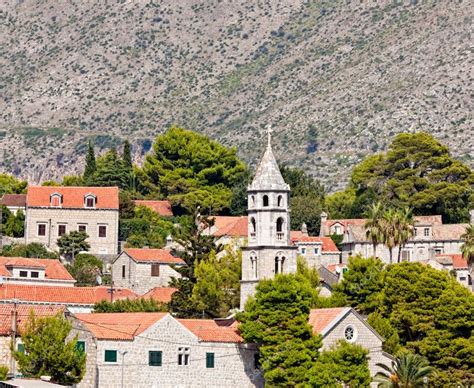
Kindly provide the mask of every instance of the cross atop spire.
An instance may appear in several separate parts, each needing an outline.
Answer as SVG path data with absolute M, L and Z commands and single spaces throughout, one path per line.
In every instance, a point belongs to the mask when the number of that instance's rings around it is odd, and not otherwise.
M 271 148 L 271 135 L 273 132 L 273 130 L 271 124 L 268 124 L 266 132 L 267 132 L 267 148 Z

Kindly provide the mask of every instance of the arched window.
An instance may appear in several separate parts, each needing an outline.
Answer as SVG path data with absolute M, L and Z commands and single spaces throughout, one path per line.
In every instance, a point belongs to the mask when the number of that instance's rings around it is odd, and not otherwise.
M 84 199 L 84 206 L 87 208 L 94 208 L 96 205 L 96 197 L 92 194 L 87 194 Z
M 282 207 L 283 205 L 283 196 L 281 195 L 279 195 L 277 200 L 278 206 L 278 207 Z
M 256 221 L 254 217 L 252 217 L 250 218 L 251 228 L 250 235 L 251 237 L 255 237 L 256 235 Z
M 250 205 L 252 208 L 255 207 L 255 197 L 253 194 L 250 198 Z
M 258 279 L 258 264 L 257 257 L 255 256 L 251 256 L 250 259 L 251 261 L 252 275 L 254 279 Z
M 265 207 L 269 206 L 269 199 L 268 195 L 264 195 L 263 198 L 263 206 Z
M 53 193 L 50 197 L 50 203 L 52 207 L 60 207 L 62 204 L 62 198 L 61 194 L 57 193 Z
M 279 273 L 279 257 L 275 257 L 274 267 L 274 271 L 275 275 Z
M 276 224 L 277 232 L 281 232 L 283 231 L 283 227 L 284 221 L 282 217 L 279 217 L 277 220 Z

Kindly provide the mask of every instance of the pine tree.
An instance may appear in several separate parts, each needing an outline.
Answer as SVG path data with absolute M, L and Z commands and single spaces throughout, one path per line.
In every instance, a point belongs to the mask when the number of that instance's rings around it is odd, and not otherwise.
M 89 140 L 88 149 L 88 150 L 86 158 L 86 163 L 83 176 L 84 180 L 86 181 L 95 173 L 96 169 L 96 162 L 94 150 L 92 143 Z

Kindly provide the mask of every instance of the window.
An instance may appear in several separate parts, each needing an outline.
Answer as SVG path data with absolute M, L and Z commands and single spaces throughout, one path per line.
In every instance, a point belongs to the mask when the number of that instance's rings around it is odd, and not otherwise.
M 126 265 L 122 265 L 122 278 L 125 279 L 126 275 Z
M 46 224 L 37 224 L 38 228 L 37 232 L 38 236 L 46 236 Z
M 278 207 L 284 206 L 283 205 L 283 199 L 282 195 L 279 195 L 277 201 Z
M 353 342 L 356 340 L 357 336 L 356 329 L 351 325 L 350 325 L 346 327 L 344 331 L 344 335 L 345 339 L 349 342 Z
M 250 235 L 251 237 L 255 237 L 256 235 L 256 221 L 254 217 L 252 217 L 250 218 L 251 224 L 251 230 Z
M 23 354 L 25 353 L 25 347 L 23 343 L 18 343 L 17 346 L 17 351 Z
M 214 368 L 215 360 L 214 353 L 206 353 L 206 368 Z
M 162 366 L 162 351 L 149 351 L 149 366 Z
M 19 274 L 20 277 L 28 277 L 28 271 L 20 271 Z
M 253 194 L 250 199 L 251 199 L 250 202 L 251 207 L 255 207 L 255 197 Z
M 117 362 L 117 351 L 115 350 L 105 350 L 104 359 L 105 362 L 113 362 L 113 363 Z
M 435 253 L 435 254 L 439 255 L 437 254 L 442 254 L 443 252 L 443 248 L 436 248 L 434 249 Z
M 84 224 L 80 224 L 82 225 L 78 225 L 78 231 L 81 232 L 87 232 L 87 226 Z
M 305 255 L 306 253 L 306 248 L 301 248 L 301 254 Z
M 59 225 L 58 226 L 58 236 L 62 236 L 66 234 L 66 225 L 62 224 L 61 224 Z
M 314 253 L 315 255 L 319 255 L 320 253 L 319 252 L 319 248 L 314 248 Z
M 98 230 L 98 237 L 103 238 L 105 238 L 107 235 L 107 226 L 105 225 L 99 225 Z
M 30 274 L 31 278 L 39 278 L 39 272 L 35 271 L 32 271 Z
M 83 353 L 85 353 L 85 341 L 77 341 L 75 349 L 80 352 Z
M 60 207 L 62 203 L 62 196 L 59 194 L 52 194 L 50 198 L 50 203 L 52 207 Z
M 417 236 L 417 230 L 416 226 L 413 230 L 414 232 L 414 236 Z
M 189 347 L 182 347 L 178 348 L 178 365 L 184 366 L 189 365 L 189 355 L 190 351 Z
M 254 353 L 254 368 L 256 369 L 260 369 L 260 353 L 256 352 L 258 353 Z
M 86 208 L 94 208 L 96 204 L 96 197 L 90 194 L 85 196 L 85 199 L 84 203 Z
M 252 272 L 254 279 L 256 279 L 258 278 L 258 274 L 257 259 L 256 257 L 252 257 L 250 258 L 252 267 Z
M 424 228 L 424 235 L 425 237 L 429 237 L 430 235 L 430 228 Z
M 263 198 L 263 206 L 265 207 L 269 206 L 269 197 L 266 195 L 264 195 Z
M 341 235 L 342 234 L 342 230 L 340 226 L 338 225 L 337 224 L 334 228 L 334 233 L 338 235 Z
M 159 277 L 160 275 L 160 264 L 151 264 L 151 276 L 155 277 Z

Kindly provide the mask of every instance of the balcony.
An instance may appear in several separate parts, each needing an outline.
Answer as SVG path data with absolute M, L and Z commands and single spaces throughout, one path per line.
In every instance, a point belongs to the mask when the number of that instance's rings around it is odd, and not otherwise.
M 283 241 L 284 239 L 284 235 L 286 235 L 282 232 L 277 232 L 277 240 L 279 241 Z

